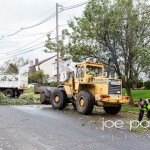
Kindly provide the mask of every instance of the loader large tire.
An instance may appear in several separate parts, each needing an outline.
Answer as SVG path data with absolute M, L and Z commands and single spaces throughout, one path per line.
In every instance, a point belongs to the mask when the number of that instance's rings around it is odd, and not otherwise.
M 57 109 L 61 110 L 65 108 L 67 104 L 67 95 L 65 91 L 63 90 L 57 89 L 53 91 L 50 99 L 51 103 L 53 109 Z
M 105 112 L 111 115 L 115 115 L 120 112 L 121 108 L 121 105 L 119 105 L 115 107 L 108 106 L 110 107 L 103 106 L 105 107 L 103 107 Z
M 90 93 L 86 91 L 80 91 L 78 95 L 77 94 L 76 107 L 77 111 L 81 114 L 86 114 L 84 115 L 89 114 L 91 114 L 93 110 L 94 105 L 95 101 L 94 103 L 94 98 L 91 93 Z

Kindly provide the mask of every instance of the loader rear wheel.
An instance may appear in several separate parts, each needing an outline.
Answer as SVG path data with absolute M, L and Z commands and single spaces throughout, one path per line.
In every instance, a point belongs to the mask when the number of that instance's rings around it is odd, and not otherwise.
M 112 106 L 108 107 L 105 106 L 103 107 L 105 112 L 111 115 L 115 115 L 120 112 L 121 108 L 121 105 L 119 105 L 115 107 L 110 107 Z
M 65 91 L 58 89 L 57 89 L 53 91 L 50 99 L 52 107 L 54 108 L 52 109 L 57 109 L 61 110 L 65 108 L 67 104 L 67 96 Z
M 94 98 L 91 93 L 90 93 L 86 91 L 81 91 L 77 96 L 76 105 L 77 111 L 81 114 L 91 114 L 93 110 L 94 104 Z

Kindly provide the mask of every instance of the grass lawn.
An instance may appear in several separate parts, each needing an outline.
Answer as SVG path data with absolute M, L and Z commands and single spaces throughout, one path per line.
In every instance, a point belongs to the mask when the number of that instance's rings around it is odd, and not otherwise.
M 34 88 L 32 87 L 31 88 L 27 88 L 25 91 L 24 89 L 24 93 L 34 93 Z
M 132 90 L 132 95 L 135 103 L 136 102 L 137 104 L 137 102 L 141 97 L 143 99 L 150 98 L 150 90 Z M 125 104 L 124 106 L 123 104 L 122 111 L 125 112 L 129 112 L 130 111 L 135 112 L 139 112 L 139 107 L 134 106 L 136 107 L 132 106 L 131 106 L 127 104 Z M 127 94 L 125 89 L 124 91 L 123 89 L 123 94 L 122 92 L 123 95 Z
M 124 106 L 123 104 L 121 111 L 124 112 L 139 112 L 139 107 L 132 107 L 134 106 L 131 107 L 130 105 L 126 104 Z
M 150 90 L 132 90 L 132 94 L 134 101 L 138 101 L 141 97 L 143 99 L 150 98 Z M 126 90 L 123 90 L 123 95 L 125 95 L 126 94 Z

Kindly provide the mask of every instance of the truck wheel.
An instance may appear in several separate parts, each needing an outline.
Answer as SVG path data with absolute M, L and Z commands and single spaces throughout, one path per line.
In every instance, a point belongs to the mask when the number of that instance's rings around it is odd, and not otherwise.
M 81 91 L 77 96 L 76 105 L 77 111 L 81 114 L 88 114 L 92 113 L 94 105 L 95 101 L 94 103 L 94 98 L 91 93 L 90 93 L 86 91 Z
M 13 98 L 14 97 L 14 93 L 13 90 L 9 89 L 7 89 L 4 91 L 4 95 L 10 98 Z
M 103 107 L 105 112 L 112 115 L 115 115 L 120 112 L 121 108 L 121 105 L 116 106 L 118 107 L 107 107 L 105 106 Z
M 61 110 L 65 108 L 67 104 L 67 95 L 65 91 L 58 89 L 57 89 L 53 91 L 50 99 L 52 107 L 55 109 L 57 109 Z
M 16 90 L 15 93 L 15 98 L 17 98 L 21 95 L 21 91 L 20 90 Z

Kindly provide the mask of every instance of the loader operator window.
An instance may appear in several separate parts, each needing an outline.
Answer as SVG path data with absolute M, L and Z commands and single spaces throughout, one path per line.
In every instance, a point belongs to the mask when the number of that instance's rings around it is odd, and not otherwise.
M 84 67 L 82 65 L 81 70 L 81 78 L 84 78 Z
M 77 69 L 76 72 L 76 77 L 79 78 L 80 78 L 80 66 L 79 66 L 75 69 Z
M 89 75 L 93 75 L 102 76 L 102 67 L 92 66 L 87 65 L 86 69 L 86 73 Z

